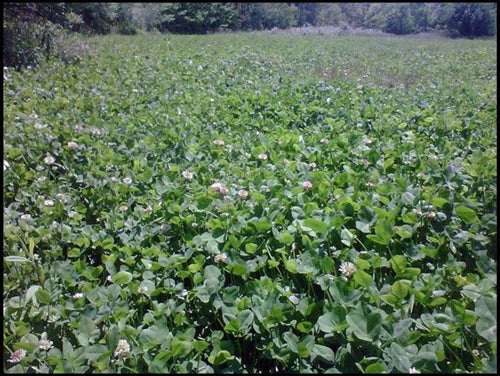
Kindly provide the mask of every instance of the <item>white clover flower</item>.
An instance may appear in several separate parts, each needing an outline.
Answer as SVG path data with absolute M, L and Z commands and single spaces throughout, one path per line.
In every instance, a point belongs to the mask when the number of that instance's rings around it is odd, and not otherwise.
M 77 299 L 82 298 L 83 298 L 84 294 L 82 293 L 75 293 L 73 296 L 73 298 Z
M 198 223 L 197 222 L 193 222 L 192 225 L 193 229 L 194 228 L 198 227 Z
M 368 182 L 364 185 L 367 187 L 372 187 L 375 185 L 373 183 L 369 181 L 370 182 Z
M 150 213 L 154 210 L 153 209 L 149 204 L 144 210 L 144 212 L 149 213 Z
M 115 177 L 113 175 L 110 179 L 111 182 L 116 182 L 119 180 Z
M 119 210 L 123 212 L 127 210 L 129 208 L 125 205 L 123 205 L 119 207 Z
M 249 193 L 244 189 L 242 189 L 237 192 L 239 193 L 237 193 L 240 198 L 243 199 L 247 198 Z
M 217 139 L 213 141 L 214 144 L 218 146 L 222 146 L 224 145 L 224 141 L 220 139 Z
M 330 104 L 331 100 L 331 98 L 329 97 L 327 98 L 326 99 L 326 103 L 329 104 Z
M 4 172 L 8 169 L 10 168 L 10 164 L 5 160 L 3 162 L 3 168 Z
M 144 285 L 141 284 L 138 288 L 138 293 L 143 294 L 144 294 L 148 291 L 148 287 Z
M 472 352 L 473 355 L 477 357 L 481 354 L 480 353 L 477 349 L 473 349 Z
M 49 165 L 53 164 L 55 162 L 55 158 L 51 155 L 50 154 L 48 155 L 44 158 L 44 162 Z
M 310 164 L 309 162 L 309 166 L 312 168 L 316 168 L 317 166 L 317 164 L 315 162 L 311 162 Z
M 106 279 L 107 281 L 112 283 L 113 281 L 112 276 L 110 275 L 108 275 Z
M 183 171 L 182 174 L 183 177 L 188 180 L 192 180 L 193 176 L 194 175 L 190 172 L 186 170 L 187 171 Z
M 126 177 L 123 179 L 123 183 L 128 185 L 132 183 L 132 179 L 130 177 Z
M 92 135 L 97 136 L 99 136 L 103 133 L 98 129 L 93 129 L 92 131 Z
M 51 349 L 52 347 L 53 349 L 53 342 L 49 340 L 43 339 L 42 338 L 39 342 L 39 348 L 46 351 Z
M 216 182 L 212 184 L 211 187 L 213 189 L 217 191 L 219 191 L 222 187 L 221 183 L 217 182 Z
M 36 122 L 34 125 L 34 128 L 38 130 L 42 129 L 46 127 L 46 125 Z
M 72 141 L 71 141 L 67 143 L 68 148 L 72 149 L 76 149 L 78 146 L 78 144 L 76 142 Z
M 299 302 L 299 298 L 297 296 L 293 295 L 292 295 L 287 298 L 295 305 L 297 305 Z
M 418 370 L 414 367 L 410 367 L 409 372 L 411 374 L 420 374 L 421 372 L 422 371 Z
M 63 203 L 67 203 L 68 201 L 68 197 L 65 195 L 61 193 L 58 193 L 56 196 L 56 197 L 59 201 Z
M 320 143 L 321 143 L 325 144 L 329 142 L 330 141 L 326 138 L 322 138 L 320 141 Z
M 57 316 L 54 314 L 50 315 L 47 319 L 47 322 L 50 323 L 55 323 L 57 320 Z
M 17 363 L 21 361 L 26 355 L 26 350 L 22 349 L 18 349 L 12 353 L 10 357 L 7 361 L 8 362 L 13 363 Z
M 302 185 L 304 189 L 308 190 L 312 188 L 313 186 L 314 185 L 310 182 L 308 181 L 304 181 Z
M 24 220 L 28 220 L 32 219 L 31 215 L 29 214 L 24 214 L 20 216 L 20 219 Z
M 339 270 L 342 274 L 344 277 L 349 278 L 355 273 L 357 269 L 356 268 L 354 264 L 350 262 L 343 262 L 339 268 Z
M 54 201 L 50 199 L 48 199 L 44 201 L 44 205 L 48 207 L 51 207 L 55 205 Z
M 262 153 L 263 154 L 259 154 L 258 156 L 258 160 L 259 159 L 264 161 L 268 159 L 268 156 L 267 155 Z
M 124 339 L 120 339 L 114 353 L 114 357 L 117 358 L 125 358 L 129 356 L 130 354 L 130 346 L 127 341 L 127 340 Z
M 226 253 L 223 253 L 216 255 L 214 258 L 215 261 L 218 262 L 226 262 L 228 257 Z
M 372 140 L 366 137 L 362 139 L 362 142 L 366 144 L 367 145 L 371 144 L 372 142 Z

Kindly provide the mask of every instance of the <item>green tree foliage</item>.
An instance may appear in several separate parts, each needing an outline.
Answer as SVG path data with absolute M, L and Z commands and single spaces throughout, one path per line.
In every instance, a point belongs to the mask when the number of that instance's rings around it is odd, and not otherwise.
M 398 4 L 393 7 L 388 15 L 385 23 L 382 30 L 389 33 L 397 34 L 401 35 L 413 33 L 416 29 L 413 17 L 411 13 L 409 4 Z
M 317 16 L 319 9 L 323 4 L 319 3 L 294 3 L 297 9 L 297 26 L 313 25 L 317 25 Z
M 56 55 L 66 60 L 72 60 L 72 52 L 68 51 L 67 41 L 72 39 L 65 33 L 82 20 L 63 3 L 3 3 L 3 10 L 4 19 L 3 26 L 3 66 L 18 68 L 37 64 L 45 58 Z
M 446 27 L 451 36 L 470 37 L 492 36 L 496 34 L 496 19 L 497 7 L 496 3 L 491 4 L 471 3 L 460 3 L 456 4 L 453 4 L 451 15 L 446 21 Z
M 318 13 L 316 18 L 317 20 L 317 25 L 322 26 L 338 26 L 344 22 L 342 11 L 339 5 L 335 3 L 322 3 L 318 5 Z
M 290 28 L 297 25 L 297 18 L 298 8 L 294 4 L 284 3 L 265 3 L 264 6 L 265 11 L 263 23 L 263 28 L 270 29 L 276 27 L 282 29 Z
M 236 9 L 232 4 L 228 3 L 170 3 L 161 14 L 165 17 L 163 21 L 159 26 L 159 30 L 165 32 L 193 34 L 203 34 L 219 30 L 230 29 L 234 30 L 238 24 L 238 19 Z

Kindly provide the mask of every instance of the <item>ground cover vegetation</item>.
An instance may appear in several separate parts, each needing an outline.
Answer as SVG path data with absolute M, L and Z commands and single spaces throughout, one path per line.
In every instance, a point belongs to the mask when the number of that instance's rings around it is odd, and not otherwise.
M 4 66 L 15 67 L 34 65 L 44 58 L 55 56 L 68 60 L 76 60 L 89 53 L 79 35 L 88 35 L 116 33 L 130 35 L 143 32 L 177 33 L 184 34 L 203 34 L 216 32 L 285 29 L 294 27 L 327 26 L 339 27 L 348 32 L 354 28 L 372 29 L 402 35 L 436 30 L 443 31 L 450 37 L 490 37 L 496 35 L 497 10 L 496 2 L 492 3 L 49 3 L 9 3 L 3 3 Z
M 75 61 L 53 58 L 31 68 L 4 69 L 3 269 L 4 371 L 14 373 L 37 372 L 159 372 L 164 373 L 371 372 L 496 372 L 497 278 L 497 224 L 496 41 L 402 37 L 262 35 L 238 32 L 234 34 L 97 36 L 84 39 L 90 53 Z

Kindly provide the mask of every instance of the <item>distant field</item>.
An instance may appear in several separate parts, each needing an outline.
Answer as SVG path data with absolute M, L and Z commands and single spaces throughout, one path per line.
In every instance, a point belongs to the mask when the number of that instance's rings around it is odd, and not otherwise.
M 4 289 L 4 372 L 154 372 L 159 373 L 270 372 L 496 372 L 497 326 L 497 45 L 496 40 L 453 40 L 438 38 L 237 33 L 202 36 L 159 35 L 109 36 L 87 39 L 91 57 L 71 66 L 57 61 L 20 72 L 4 70 Z

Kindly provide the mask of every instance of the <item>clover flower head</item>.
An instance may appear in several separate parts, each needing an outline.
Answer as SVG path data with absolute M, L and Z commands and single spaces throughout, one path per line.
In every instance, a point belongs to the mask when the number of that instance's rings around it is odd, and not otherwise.
M 420 371 L 414 367 L 410 367 L 409 369 L 409 373 L 412 374 L 419 374 L 422 372 Z
M 268 159 L 268 156 L 267 155 L 262 153 L 263 154 L 259 154 L 258 156 L 258 160 L 259 159 L 263 161 L 264 161 Z
M 85 294 L 78 292 L 80 293 L 75 293 L 73 296 L 73 298 L 78 299 L 83 297 L 84 295 Z
M 39 342 L 39 348 L 42 350 L 46 350 L 46 351 L 51 349 L 52 347 L 53 349 L 53 342 L 49 340 L 43 339 L 42 338 Z
M 220 139 L 217 139 L 213 141 L 214 144 L 218 146 L 222 146 L 224 145 L 224 141 Z
M 228 257 L 226 253 L 221 253 L 217 255 L 214 258 L 215 261 L 218 262 L 226 262 Z
M 31 215 L 29 214 L 24 214 L 20 216 L 20 219 L 24 220 L 28 220 L 32 219 Z
M 308 181 L 304 181 L 302 185 L 304 189 L 308 190 L 312 188 L 313 186 L 314 185 L 310 182 Z
M 193 176 L 193 174 L 189 171 L 186 170 L 182 172 L 182 176 L 186 179 L 188 180 L 192 180 Z
M 147 286 L 141 284 L 138 288 L 138 293 L 143 294 L 145 294 L 148 290 Z
M 296 295 L 292 295 L 287 298 L 295 305 L 297 305 L 299 303 L 299 299 Z
M 26 350 L 22 349 L 18 349 L 12 353 L 10 357 L 7 361 L 8 362 L 13 363 L 17 363 L 21 361 L 26 355 Z
M 44 201 L 44 205 L 48 207 L 51 207 L 55 205 L 54 201 L 50 199 L 48 199 Z
M 54 162 L 55 164 L 55 158 L 51 155 L 50 154 L 48 155 L 44 158 L 44 162 L 49 165 L 53 164 Z
M 317 166 L 318 165 L 314 162 L 310 162 L 309 165 L 311 168 L 316 168 Z
M 320 141 L 320 143 L 321 143 L 325 144 L 329 142 L 330 141 L 326 138 L 322 138 Z
M 67 143 L 68 148 L 72 149 L 76 149 L 78 146 L 78 144 L 76 142 L 72 141 L 71 141 Z
M 121 205 L 119 208 L 119 210 L 123 212 L 127 210 L 129 208 L 125 205 Z
M 151 213 L 153 211 L 152 207 L 148 205 L 144 210 L 144 212 L 149 213 Z
M 114 357 L 117 358 L 125 358 L 129 356 L 130 354 L 130 346 L 126 339 L 120 339 L 114 353 Z
M 367 145 L 371 144 L 372 142 L 372 140 L 366 137 L 362 139 L 362 142 L 366 144 Z
M 132 183 L 132 179 L 130 177 L 126 177 L 123 179 L 123 183 L 128 185 Z
M 356 268 L 354 264 L 350 262 L 344 262 L 340 264 L 339 270 L 342 274 L 344 277 L 349 278 L 356 272 Z
M 242 189 L 240 190 L 239 190 L 237 194 L 238 194 L 238 196 L 242 199 L 244 199 L 248 197 L 248 191 L 244 190 L 246 189 Z

